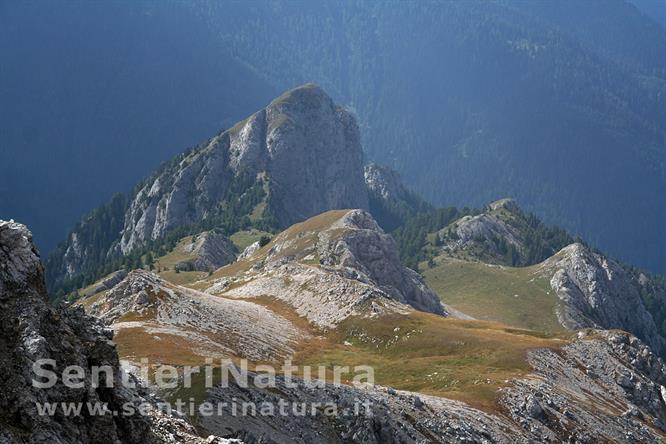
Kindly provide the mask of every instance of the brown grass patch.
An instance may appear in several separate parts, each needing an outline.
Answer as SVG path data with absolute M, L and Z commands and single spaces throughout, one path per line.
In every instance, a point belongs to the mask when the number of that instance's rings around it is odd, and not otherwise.
M 302 345 L 294 360 L 298 365 L 325 366 L 330 370 L 335 366 L 351 366 L 370 365 L 375 369 L 375 383 L 401 389 L 461 400 L 486 411 L 495 411 L 496 390 L 507 385 L 511 379 L 526 375 L 531 370 L 527 361 L 527 351 L 537 348 L 557 348 L 566 343 L 567 336 L 557 337 L 546 337 L 542 334 L 523 330 L 507 329 L 505 325 L 491 322 L 457 320 L 419 312 L 414 312 L 409 315 L 392 315 L 374 319 L 352 318 L 345 321 L 325 338 L 313 338 Z

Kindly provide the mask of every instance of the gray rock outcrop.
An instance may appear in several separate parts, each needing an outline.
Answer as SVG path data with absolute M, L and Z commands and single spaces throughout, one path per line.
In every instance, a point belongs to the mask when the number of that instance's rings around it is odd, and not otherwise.
M 632 333 L 650 345 L 654 351 L 662 355 L 666 350 L 666 340 L 659 333 L 652 316 L 647 310 L 640 293 L 641 279 L 637 279 L 618 263 L 600 254 L 592 252 L 589 248 L 579 243 L 575 243 L 565 248 L 553 257 L 542 264 L 542 269 L 552 276 L 550 280 L 551 287 L 557 295 L 561 302 L 557 315 L 561 324 L 570 329 L 592 328 L 621 329 Z
M 176 268 L 182 271 L 212 271 L 220 267 L 232 262 L 236 259 L 237 250 L 235 246 L 229 239 L 222 235 L 213 231 L 207 231 L 193 236 L 191 242 L 186 244 L 181 247 L 183 253 L 190 257 L 190 258 L 177 264 Z
M 514 215 L 522 216 L 520 209 L 512 199 L 502 199 L 489 204 L 486 211 L 480 214 L 464 216 L 439 233 L 439 237 L 444 249 L 453 252 L 460 252 L 467 253 L 479 259 L 491 262 L 502 261 L 505 251 L 500 251 L 500 241 L 507 248 L 513 248 L 517 255 L 523 254 L 525 250 L 525 244 L 524 233 L 510 221 Z
M 117 285 L 105 293 L 81 299 L 78 303 L 84 307 L 87 313 L 98 318 L 115 331 L 117 342 L 135 344 L 137 336 L 142 338 L 138 345 L 129 352 L 130 345 L 125 347 L 125 352 L 136 357 L 151 349 L 158 354 L 164 343 L 171 343 L 179 359 L 198 359 L 202 362 L 207 358 L 243 357 L 255 361 L 276 361 L 292 355 L 294 344 L 306 337 L 306 333 L 295 326 L 287 319 L 258 304 L 248 302 L 217 297 L 188 288 L 171 284 L 153 273 L 143 270 L 133 270 Z
M 373 163 L 369 163 L 364 169 L 365 180 L 368 191 L 369 209 L 381 226 L 388 231 L 396 229 L 410 217 L 418 213 L 431 210 L 432 206 L 415 193 L 410 190 L 403 184 L 399 174 L 390 168 Z
M 261 248 L 260 242 L 259 241 L 255 241 L 255 242 L 245 248 L 242 253 L 238 256 L 237 260 L 245 260 L 249 258 Z
M 364 175 L 366 184 L 369 192 L 387 201 L 404 201 L 412 198 L 412 193 L 406 189 L 398 173 L 390 168 L 373 163 L 370 163 L 364 167 Z
M 275 237 L 269 244 L 242 257 L 234 266 L 239 272 L 234 276 L 214 278 L 206 282 L 207 292 L 237 298 L 274 297 L 292 306 L 299 315 L 322 327 L 330 328 L 352 315 L 376 315 L 386 312 L 406 312 L 413 308 L 446 316 L 448 312 L 436 294 L 426 286 L 421 276 L 401 264 L 394 240 L 382 230 L 366 210 L 335 210 L 324 213 L 292 226 Z
M 156 400 L 138 384 L 136 389 L 122 385 L 118 357 L 112 339 L 113 334 L 98 321 L 85 315 L 82 309 L 54 309 L 48 303 L 39 256 L 31 240 L 31 234 L 24 225 L 0 220 L 0 371 L 0 442 L 7 443 L 151 443 L 174 442 L 202 443 L 190 425 L 182 419 L 160 413 L 158 409 L 147 415 L 138 414 L 138 405 L 143 404 L 154 407 Z M 53 369 L 59 376 L 67 366 L 79 366 L 85 370 L 82 387 L 78 388 L 67 387 L 60 379 L 51 388 L 37 388 L 31 382 L 34 377 L 39 379 L 33 372 L 33 363 L 40 359 L 52 359 L 56 362 Z M 58 407 L 53 415 L 39 415 L 37 404 L 62 403 L 89 404 L 107 404 L 109 411 L 104 414 L 67 415 Z M 91 367 L 107 365 L 113 369 L 113 385 L 109 387 L 103 377 L 98 387 L 91 380 Z M 134 405 L 135 413 L 131 415 L 112 415 L 113 410 L 121 409 L 123 405 Z
M 388 294 L 391 298 L 420 310 L 445 315 L 444 307 L 436 294 L 428 288 L 420 275 L 402 264 L 395 241 L 381 229 L 369 213 L 362 210 L 351 210 L 333 225 L 330 231 L 345 230 L 342 236 L 328 236 L 326 232 L 321 233 L 317 251 L 322 265 L 336 269 L 345 275 L 376 286 Z

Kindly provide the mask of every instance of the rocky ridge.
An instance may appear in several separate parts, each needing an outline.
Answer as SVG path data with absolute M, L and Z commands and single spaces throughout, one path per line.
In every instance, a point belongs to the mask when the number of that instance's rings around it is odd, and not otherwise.
M 660 335 L 653 317 L 648 311 L 641 297 L 641 283 L 617 262 L 598 253 L 594 253 L 587 247 L 578 242 L 563 249 L 557 254 L 540 265 L 541 272 L 550 276 L 550 286 L 561 302 L 556 313 L 561 324 L 565 327 L 572 330 L 587 328 L 622 329 L 631 332 L 649 344 L 655 352 L 663 355 L 666 351 L 666 339 Z
M 335 210 L 322 214 L 291 227 L 275 237 L 269 244 L 260 249 L 248 252 L 226 273 L 224 268 L 219 271 L 224 277 L 214 277 L 196 284 L 208 292 L 235 298 L 274 297 L 291 305 L 298 314 L 323 327 L 329 328 L 351 315 L 365 313 L 379 313 L 388 310 L 409 311 L 410 307 L 442 315 L 449 313 L 436 295 L 427 287 L 419 275 L 401 264 L 395 243 L 392 238 L 384 233 L 368 212 L 361 210 Z
M 526 233 L 517 226 L 516 219 L 524 217 L 521 210 L 512 199 L 502 199 L 489 204 L 486 210 L 476 215 L 469 215 L 462 217 L 446 228 L 437 233 L 438 241 L 444 250 L 457 254 L 463 253 L 486 261 L 504 263 L 508 248 L 514 249 L 516 256 L 525 256 L 526 250 Z
M 72 443 L 108 442 L 119 443 L 156 443 L 171 442 L 204 443 L 185 420 L 158 412 L 156 399 L 135 380 L 137 388 L 122 386 L 120 364 L 112 339 L 113 333 L 96 320 L 85 315 L 81 309 L 56 309 L 49 306 L 38 253 L 32 243 L 31 234 L 24 225 L 0 220 L 0 366 L 3 376 L 0 384 L 0 442 L 13 443 L 31 442 Z M 31 385 L 33 363 L 40 359 L 54 359 L 56 373 L 61 374 L 66 366 L 75 365 L 87 369 L 81 388 L 68 388 L 59 379 L 53 387 L 41 389 Z M 52 416 L 38 414 L 37 405 L 51 402 L 104 403 L 110 409 L 105 414 L 70 416 L 59 410 Z M 113 370 L 113 386 L 108 386 L 103 380 L 98 387 L 93 384 L 90 372 L 91 366 L 110 366 Z M 152 408 L 150 415 L 112 415 L 111 411 L 126 405 L 133 405 L 136 413 L 141 403 Z M 211 442 L 228 442 L 211 436 Z
M 185 363 L 190 359 L 203 361 L 207 358 L 221 358 L 240 357 L 255 361 L 275 361 L 292 355 L 294 343 L 307 337 L 308 333 L 293 325 L 290 321 L 262 306 L 251 302 L 222 298 L 168 283 L 155 274 L 144 270 L 134 270 L 124 280 L 108 291 L 85 298 L 78 302 L 90 314 L 100 319 L 113 330 L 122 353 L 128 359 L 139 358 L 149 350 L 153 351 L 154 360 L 172 363 L 168 359 L 175 359 L 179 363 Z

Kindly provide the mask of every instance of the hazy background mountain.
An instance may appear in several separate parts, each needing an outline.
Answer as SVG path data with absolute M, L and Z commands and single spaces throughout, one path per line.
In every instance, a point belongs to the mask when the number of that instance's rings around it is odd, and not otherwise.
M 637 7 L 646 15 L 662 25 L 666 27 L 666 2 L 659 0 L 631 0 L 631 3 Z
M 265 105 L 278 92 L 241 63 L 221 53 L 218 42 L 201 21 L 180 4 L 149 2 L 3 2 L 0 7 L 0 216 L 27 222 L 34 231 L 37 243 L 42 250 L 51 250 L 81 216 L 109 198 L 115 192 L 128 190 L 160 163 Z
M 164 159 L 265 105 L 277 92 L 311 80 L 320 84 L 340 103 L 348 104 L 358 115 L 367 156 L 396 168 L 407 182 L 435 204 L 479 206 L 498 197 L 511 196 L 549 222 L 560 224 L 621 258 L 658 271 L 666 272 L 666 127 L 666 30 L 659 23 L 659 7 L 646 0 L 636 0 L 637 6 L 617 0 L 577 2 L 373 2 L 159 3 L 86 4 L 4 3 L 0 8 L 0 43 L 4 61 L 0 70 L 0 125 L 3 163 L 0 178 L 0 215 L 30 222 L 41 246 L 49 250 L 83 211 L 132 185 Z

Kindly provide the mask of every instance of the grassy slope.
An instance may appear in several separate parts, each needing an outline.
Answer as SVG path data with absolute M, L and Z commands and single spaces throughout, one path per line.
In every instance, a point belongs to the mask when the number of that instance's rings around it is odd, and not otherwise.
M 115 271 L 104 276 L 98 280 L 94 283 L 88 286 L 78 290 L 80 297 L 87 297 L 95 294 L 95 290 L 102 285 L 103 281 L 111 278 L 121 271 Z
M 513 326 L 546 332 L 558 332 L 563 330 L 556 320 L 555 311 L 558 300 L 550 288 L 548 280 L 538 272 L 538 266 L 519 268 L 488 265 L 483 263 L 460 260 L 441 256 L 435 260 L 435 267 L 429 269 L 426 264 L 422 264 L 423 274 L 427 283 L 440 297 L 446 304 L 478 319 L 498 321 Z
M 497 323 L 485 321 L 462 321 L 414 311 L 411 315 L 400 315 L 371 319 L 352 318 L 344 322 L 324 339 L 317 338 L 302 347 L 295 360 L 297 365 L 325 366 L 330 370 L 334 365 L 343 366 L 372 365 L 375 370 L 375 382 L 382 385 L 462 400 L 485 410 L 494 410 L 497 389 L 507 385 L 510 379 L 522 376 L 530 371 L 525 356 L 529 349 L 545 347 L 557 348 L 566 341 L 567 336 L 552 337 L 529 331 L 513 329 Z
M 229 238 L 237 247 L 239 252 L 243 252 L 244 249 L 255 242 L 260 240 L 260 238 L 264 235 L 272 237 L 272 234 L 267 232 L 255 229 L 245 230 L 237 232 L 230 236 Z
M 295 366 L 311 365 L 315 372 L 319 365 L 324 365 L 330 370 L 336 365 L 372 365 L 375 369 L 376 383 L 383 385 L 463 400 L 481 408 L 493 410 L 497 388 L 507 385 L 507 380 L 525 375 L 529 370 L 525 355 L 529 349 L 541 347 L 559 347 L 566 336 L 559 338 L 524 330 L 519 330 L 497 322 L 481 321 L 461 321 L 413 311 L 409 316 L 399 315 L 370 319 L 349 319 L 330 332 L 317 331 L 302 318 L 299 324 L 313 335 L 311 339 L 299 345 L 294 361 Z M 263 257 L 275 245 L 288 239 L 293 242 L 279 254 L 299 256 L 298 251 L 316 241 L 317 232 L 326 229 L 347 211 L 342 210 L 328 212 L 300 224 L 296 224 L 277 236 L 250 260 L 231 264 L 216 271 L 210 279 L 242 273 L 251 267 L 254 260 Z M 517 292 L 509 285 L 512 279 L 519 283 L 523 294 L 538 294 L 539 304 L 544 305 L 546 313 L 552 313 L 554 300 L 545 294 L 546 282 L 540 279 L 530 282 L 529 269 L 510 269 L 506 274 L 490 271 L 485 277 L 486 295 L 499 283 L 508 286 L 505 292 L 511 294 L 511 298 L 498 305 L 517 304 L 512 296 Z M 543 316 L 540 322 L 523 322 L 539 326 L 541 330 L 560 331 L 553 317 Z M 291 308 L 281 303 L 279 312 L 293 321 L 296 316 Z M 261 303 L 273 310 L 277 308 L 271 299 Z M 468 270 L 476 275 L 485 268 Z M 540 306 L 532 304 L 530 309 L 543 310 Z M 511 322 L 518 326 L 521 322 Z
M 155 260 L 155 271 L 160 270 L 158 274 L 163 278 L 172 283 L 178 285 L 187 285 L 202 279 L 208 276 L 208 272 L 188 271 L 175 272 L 175 265 L 180 262 L 187 260 L 192 257 L 184 251 L 183 247 L 192 242 L 193 236 L 187 236 L 180 240 L 174 249 L 167 254 Z M 241 252 L 248 246 L 257 241 L 264 235 L 272 236 L 271 234 L 260 230 L 252 229 L 238 232 L 230 236 L 230 240 L 234 243 L 240 252 Z

